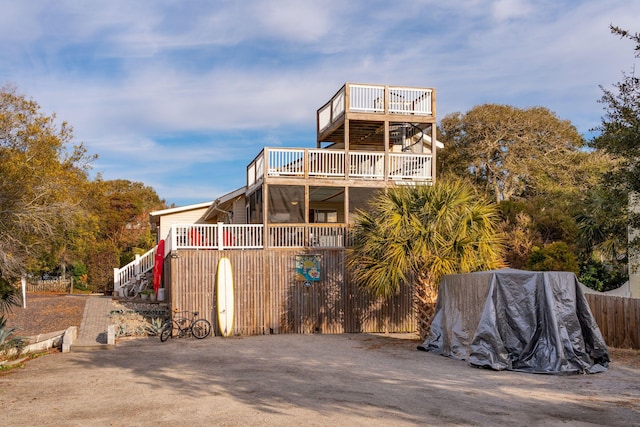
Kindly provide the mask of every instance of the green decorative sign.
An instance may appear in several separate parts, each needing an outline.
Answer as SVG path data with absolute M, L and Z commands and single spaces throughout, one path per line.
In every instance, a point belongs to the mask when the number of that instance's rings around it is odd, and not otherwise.
M 321 280 L 321 273 L 322 255 L 296 255 L 296 280 L 303 282 L 316 282 Z

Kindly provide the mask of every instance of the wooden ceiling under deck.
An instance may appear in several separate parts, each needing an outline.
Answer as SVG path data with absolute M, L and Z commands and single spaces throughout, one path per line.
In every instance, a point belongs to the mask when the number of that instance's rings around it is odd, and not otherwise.
M 349 145 L 351 150 L 360 150 L 381 151 L 384 146 L 384 121 L 373 121 L 349 120 Z M 343 119 L 337 126 L 327 130 L 320 136 L 319 143 L 328 144 L 334 144 L 341 148 L 344 147 L 345 124 Z M 391 129 L 395 124 L 409 123 L 424 130 L 429 127 L 432 123 L 424 123 L 406 122 L 398 121 L 399 116 L 394 116 L 395 121 L 390 123 Z

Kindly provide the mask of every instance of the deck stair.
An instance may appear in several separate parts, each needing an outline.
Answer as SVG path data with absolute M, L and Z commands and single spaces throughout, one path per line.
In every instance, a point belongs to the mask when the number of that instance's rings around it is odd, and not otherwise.
M 145 279 L 148 274 L 154 269 L 154 265 L 157 246 L 142 255 L 136 255 L 135 259 L 128 264 L 120 268 L 114 268 L 114 291 L 115 295 L 120 295 L 120 290 L 131 284 Z

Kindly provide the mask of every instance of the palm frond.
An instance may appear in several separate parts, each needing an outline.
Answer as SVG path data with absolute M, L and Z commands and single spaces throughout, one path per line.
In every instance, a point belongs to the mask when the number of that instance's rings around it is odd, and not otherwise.
M 499 214 L 496 205 L 478 197 L 469 186 L 459 180 L 441 180 L 435 186 L 396 187 L 378 195 L 371 203 L 371 213 L 360 215 L 354 227 L 355 243 L 348 255 L 347 262 L 355 282 L 380 296 L 388 296 L 397 292 L 402 284 L 422 281 L 427 277 L 437 282 L 445 274 L 483 270 L 502 266 L 502 253 L 504 242 L 498 230 Z

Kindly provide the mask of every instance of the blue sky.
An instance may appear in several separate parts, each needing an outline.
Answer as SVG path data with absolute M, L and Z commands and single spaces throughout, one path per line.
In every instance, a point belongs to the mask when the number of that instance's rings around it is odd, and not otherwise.
M 602 112 L 600 85 L 608 89 L 639 62 L 633 55 L 633 43 L 610 34 L 609 23 L 639 33 L 640 1 L 626 0 L 418 0 L 408 1 L 348 0 L 189 0 L 28 0 L 0 0 L 0 84 L 10 83 L 40 104 L 43 112 L 73 125 L 76 140 L 85 144 L 90 154 L 98 154 L 92 173 L 101 173 L 103 178 L 140 181 L 154 188 L 161 198 L 178 206 L 210 201 L 245 184 L 245 167 L 264 146 L 315 147 L 316 111 L 346 82 L 433 87 L 437 90 L 437 118 L 456 111 L 465 112 L 479 104 L 498 103 L 520 107 L 545 106 L 586 134 L 599 123 Z

